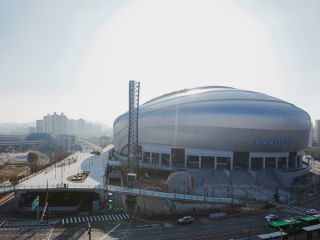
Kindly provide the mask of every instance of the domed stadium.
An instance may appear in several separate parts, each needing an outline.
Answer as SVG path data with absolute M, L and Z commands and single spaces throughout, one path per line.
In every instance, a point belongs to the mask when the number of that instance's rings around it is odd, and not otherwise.
M 172 170 L 183 169 L 209 169 L 213 171 L 224 170 L 229 172 L 238 171 L 283 171 L 298 171 L 305 168 L 303 161 L 303 150 L 308 146 L 311 136 L 311 120 L 309 114 L 291 103 L 261 93 L 220 86 L 211 86 L 183 90 L 170 93 L 153 99 L 140 106 L 139 113 L 139 145 L 141 149 L 141 166 L 147 168 L 168 169 Z M 124 113 L 114 121 L 114 142 L 116 153 L 120 155 L 126 155 L 128 139 L 128 113 Z

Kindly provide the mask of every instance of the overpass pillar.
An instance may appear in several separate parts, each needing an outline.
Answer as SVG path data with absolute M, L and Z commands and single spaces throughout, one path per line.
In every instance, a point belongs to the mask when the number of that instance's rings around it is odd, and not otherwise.
M 251 170 L 252 166 L 250 165 L 252 165 L 251 161 L 251 157 L 249 155 L 248 164 L 248 170 Z
M 185 153 L 184 166 L 186 169 L 187 167 L 187 155 Z
M 267 158 L 263 157 L 263 170 L 267 169 L 266 168 L 266 159 Z
M 289 157 L 287 157 L 286 160 L 286 169 L 289 169 Z
M 100 204 L 98 205 L 103 206 L 103 202 L 105 201 L 105 197 L 104 190 L 97 190 L 95 191 L 99 196 L 99 202 Z
M 19 204 L 22 193 L 21 191 L 16 191 L 14 201 L 14 206 L 15 210 L 18 210 L 19 208 Z
M 231 172 L 233 169 L 233 165 L 234 161 L 233 157 L 230 157 L 230 168 Z
M 278 169 L 279 161 L 279 157 L 276 157 L 275 164 L 275 169 Z
M 214 157 L 214 170 L 217 170 L 217 157 Z

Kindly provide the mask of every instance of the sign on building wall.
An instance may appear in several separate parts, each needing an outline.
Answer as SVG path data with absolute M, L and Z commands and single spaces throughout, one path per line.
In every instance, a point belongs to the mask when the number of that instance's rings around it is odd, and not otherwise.
M 284 146 L 293 145 L 295 142 L 294 138 L 287 137 L 283 136 L 279 136 L 277 137 L 259 137 L 255 140 L 255 144 L 257 145 L 261 145 L 278 146 Z

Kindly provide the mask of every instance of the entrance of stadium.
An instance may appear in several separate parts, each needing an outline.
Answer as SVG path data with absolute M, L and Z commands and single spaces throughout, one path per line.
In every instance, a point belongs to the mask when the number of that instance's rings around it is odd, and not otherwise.
M 176 148 L 172 148 L 171 151 L 172 161 L 172 165 L 175 167 L 179 167 L 184 168 L 185 166 L 185 149 Z
M 234 169 L 242 170 L 246 170 L 250 167 L 248 165 L 249 157 L 249 152 L 234 152 L 233 155 L 234 165 Z

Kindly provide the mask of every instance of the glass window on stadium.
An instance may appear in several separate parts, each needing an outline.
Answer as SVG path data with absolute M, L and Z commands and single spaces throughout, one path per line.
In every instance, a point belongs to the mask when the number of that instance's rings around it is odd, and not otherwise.
M 150 163 L 150 152 L 144 152 L 143 155 L 143 162 L 146 163 Z
M 269 157 L 265 158 L 265 165 L 266 169 L 275 169 L 276 163 L 276 158 L 274 157 Z
M 263 166 L 263 158 L 256 158 L 252 157 L 251 160 L 251 169 L 254 170 L 262 170 Z
M 177 148 L 172 148 L 171 151 L 172 164 L 173 166 L 178 168 L 183 167 L 185 167 L 185 149 Z
M 170 154 L 163 153 L 162 155 L 161 153 L 161 159 L 162 165 L 167 166 L 171 165 L 170 164 Z
M 278 168 L 281 169 L 286 169 L 286 159 L 288 158 L 284 157 L 279 157 L 278 160 Z
M 187 167 L 190 168 L 199 168 L 199 156 L 195 156 L 189 155 L 187 157 Z
M 227 169 L 230 170 L 231 162 L 231 158 L 229 157 L 217 157 L 217 169 L 219 170 L 223 169 Z
M 201 161 L 202 161 L 201 166 L 203 168 L 208 168 L 206 169 L 213 168 L 214 168 L 214 157 L 202 156 Z
M 152 153 L 152 164 L 159 164 L 160 154 L 158 153 Z

